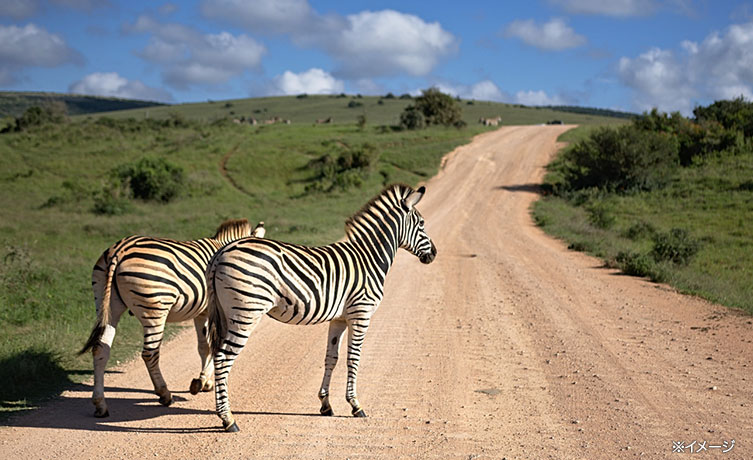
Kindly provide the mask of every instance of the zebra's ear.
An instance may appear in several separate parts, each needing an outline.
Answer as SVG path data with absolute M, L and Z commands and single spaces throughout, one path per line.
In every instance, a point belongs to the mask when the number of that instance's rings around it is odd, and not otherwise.
M 255 228 L 253 231 L 253 236 L 257 238 L 263 238 L 265 235 L 265 230 L 264 223 L 262 220 Z
M 425 192 L 425 187 L 422 185 L 419 189 L 413 192 L 407 197 L 403 201 L 403 207 L 408 211 L 412 210 L 415 205 L 419 203 L 423 196 Z

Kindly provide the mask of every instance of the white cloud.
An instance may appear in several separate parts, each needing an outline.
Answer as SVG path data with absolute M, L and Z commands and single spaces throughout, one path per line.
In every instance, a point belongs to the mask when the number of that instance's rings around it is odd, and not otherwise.
M 734 98 L 742 95 L 749 99 L 753 99 L 753 22 L 745 24 L 732 25 L 722 34 L 715 32 L 709 35 L 700 43 L 685 41 L 681 43 L 682 53 L 654 48 L 634 58 L 621 57 L 618 66 L 618 75 L 623 83 L 634 91 L 634 104 L 641 110 L 647 110 L 656 107 L 664 111 L 673 111 L 678 110 L 688 116 L 698 101 L 713 102 L 713 100 Z
M 69 63 L 79 64 L 84 61 L 80 54 L 69 47 L 62 38 L 45 30 L 33 24 L 29 24 L 23 27 L 0 25 L 0 83 L 6 84 L 16 80 L 15 74 L 26 67 L 55 67 Z
M 485 101 L 505 102 L 510 101 L 510 96 L 506 93 L 500 90 L 498 86 L 491 80 L 483 80 L 471 85 L 455 85 L 444 83 L 440 83 L 436 85 L 439 90 L 447 94 L 465 99 L 471 99 Z
M 203 0 L 200 5 L 200 9 L 203 15 L 208 18 L 225 21 L 235 25 L 243 27 L 250 31 L 275 34 L 296 33 L 309 27 L 310 19 L 316 15 L 306 0 Z
M 526 91 L 520 91 L 516 92 L 514 99 L 516 103 L 532 106 L 534 106 L 566 105 L 566 101 L 561 97 L 557 95 L 549 96 L 545 91 L 541 90 L 535 91 L 530 90 Z
M 271 94 L 297 95 L 300 94 L 329 94 L 342 93 L 344 90 L 344 83 L 321 69 L 313 68 L 298 74 L 288 71 L 274 78 L 274 85 Z
M 550 0 L 551 3 L 561 6 L 569 13 L 602 15 L 622 17 L 635 16 L 644 16 L 653 13 L 658 7 L 658 2 L 655 0 L 611 0 L 607 1 L 603 0 Z
M 167 92 L 161 89 L 150 87 L 137 80 L 129 80 L 114 72 L 104 73 L 99 73 L 90 74 L 69 86 L 69 92 L 77 94 L 93 95 L 131 99 L 151 100 L 167 102 L 172 100 L 172 96 Z
M 3 0 L 0 4 L 0 17 L 9 17 L 15 20 L 19 20 L 26 19 L 36 14 L 40 7 L 39 0 Z
M 345 16 L 334 14 L 323 15 L 314 10 L 307 0 L 202 0 L 201 13 L 206 17 L 239 26 L 252 33 L 262 33 L 288 36 L 294 44 L 303 47 L 322 49 L 336 61 L 337 69 L 335 75 L 353 80 L 404 74 L 415 76 L 426 75 L 439 63 L 440 59 L 457 50 L 457 39 L 437 22 L 429 23 L 416 16 L 391 10 L 365 11 Z
M 674 54 L 670 51 L 654 48 L 632 59 L 624 57 L 619 60 L 618 67 L 618 74 L 622 82 L 637 92 L 635 103 L 642 110 L 647 110 L 657 106 L 666 111 L 673 111 L 677 110 L 688 113 L 691 108 L 690 101 L 695 94 L 688 76 L 684 71 L 682 64 L 675 59 Z
M 374 12 L 366 11 L 347 17 L 348 26 L 330 39 L 324 45 L 339 62 L 339 72 L 349 78 L 358 78 L 393 75 L 406 73 L 413 76 L 427 75 L 438 63 L 440 58 L 454 51 L 457 46 L 454 36 L 443 29 L 439 23 L 426 23 L 419 17 L 390 10 Z
M 505 36 L 518 38 L 528 45 L 545 50 L 557 51 L 580 46 L 586 43 L 586 38 L 578 34 L 570 27 L 566 23 L 563 19 L 558 18 L 554 18 L 547 22 L 541 25 L 537 25 L 533 20 L 519 20 L 511 22 L 505 29 Z
M 162 70 L 163 78 L 168 85 L 180 89 L 186 89 L 193 85 L 216 85 L 224 83 L 248 70 L 254 70 L 260 67 L 262 57 L 266 52 L 266 48 L 245 34 L 235 35 L 223 31 L 217 34 L 202 34 L 193 28 L 178 24 L 163 24 L 146 15 L 142 15 L 131 25 L 125 26 L 124 31 L 132 33 L 145 33 L 151 35 L 149 42 L 145 48 L 138 53 L 141 57 L 159 66 Z

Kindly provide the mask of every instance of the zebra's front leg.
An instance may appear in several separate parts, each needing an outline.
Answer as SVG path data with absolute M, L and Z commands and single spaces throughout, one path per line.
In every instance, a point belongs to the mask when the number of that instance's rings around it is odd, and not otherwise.
M 347 356 L 348 372 L 346 394 L 346 399 L 350 404 L 352 408 L 352 414 L 356 417 L 367 417 L 357 398 L 356 383 L 362 347 L 370 320 L 366 319 L 348 320 L 348 352 Z
M 144 326 L 144 340 L 142 352 L 142 356 L 154 387 L 155 392 L 159 397 L 159 403 L 165 406 L 170 406 L 173 401 L 172 396 L 162 375 L 159 366 L 160 348 L 163 337 L 165 322 L 163 320 L 155 326 Z
M 330 322 L 329 329 L 326 355 L 325 360 L 325 369 L 322 384 L 318 395 L 322 405 L 320 411 L 321 415 L 329 416 L 334 415 L 329 400 L 329 389 L 332 373 L 338 360 L 339 348 L 343 334 L 347 326 L 346 321 L 337 320 Z
M 195 395 L 202 391 L 206 392 L 212 390 L 214 386 L 213 378 L 213 372 L 212 359 L 210 351 L 208 335 L 208 314 L 205 312 L 194 319 L 194 323 L 197 336 L 198 350 L 200 357 L 202 367 L 199 377 L 191 381 L 190 388 L 190 393 Z

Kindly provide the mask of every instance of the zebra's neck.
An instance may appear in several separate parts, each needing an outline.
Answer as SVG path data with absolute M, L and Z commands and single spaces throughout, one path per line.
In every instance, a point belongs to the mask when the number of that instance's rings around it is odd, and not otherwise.
M 367 209 L 357 217 L 348 222 L 346 238 L 363 257 L 365 262 L 374 268 L 382 283 L 394 260 L 398 247 L 400 223 L 396 221 L 395 217 L 390 215 L 385 216 Z

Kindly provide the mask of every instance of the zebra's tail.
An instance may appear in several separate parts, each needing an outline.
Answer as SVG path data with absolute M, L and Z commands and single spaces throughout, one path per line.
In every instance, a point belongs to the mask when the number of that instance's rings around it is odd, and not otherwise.
M 219 351 L 227 330 L 227 321 L 224 312 L 218 302 L 215 286 L 215 281 L 216 265 L 212 263 L 208 272 L 207 283 L 208 288 L 207 297 L 208 302 L 207 306 L 209 319 L 209 337 L 212 356 L 215 356 Z
M 113 281 L 118 262 L 118 255 L 113 255 L 108 266 L 104 291 L 101 304 L 97 310 L 97 320 L 85 345 L 77 354 L 81 355 L 94 348 L 101 338 L 105 330 L 105 326 L 109 323 L 111 310 L 111 294 Z

